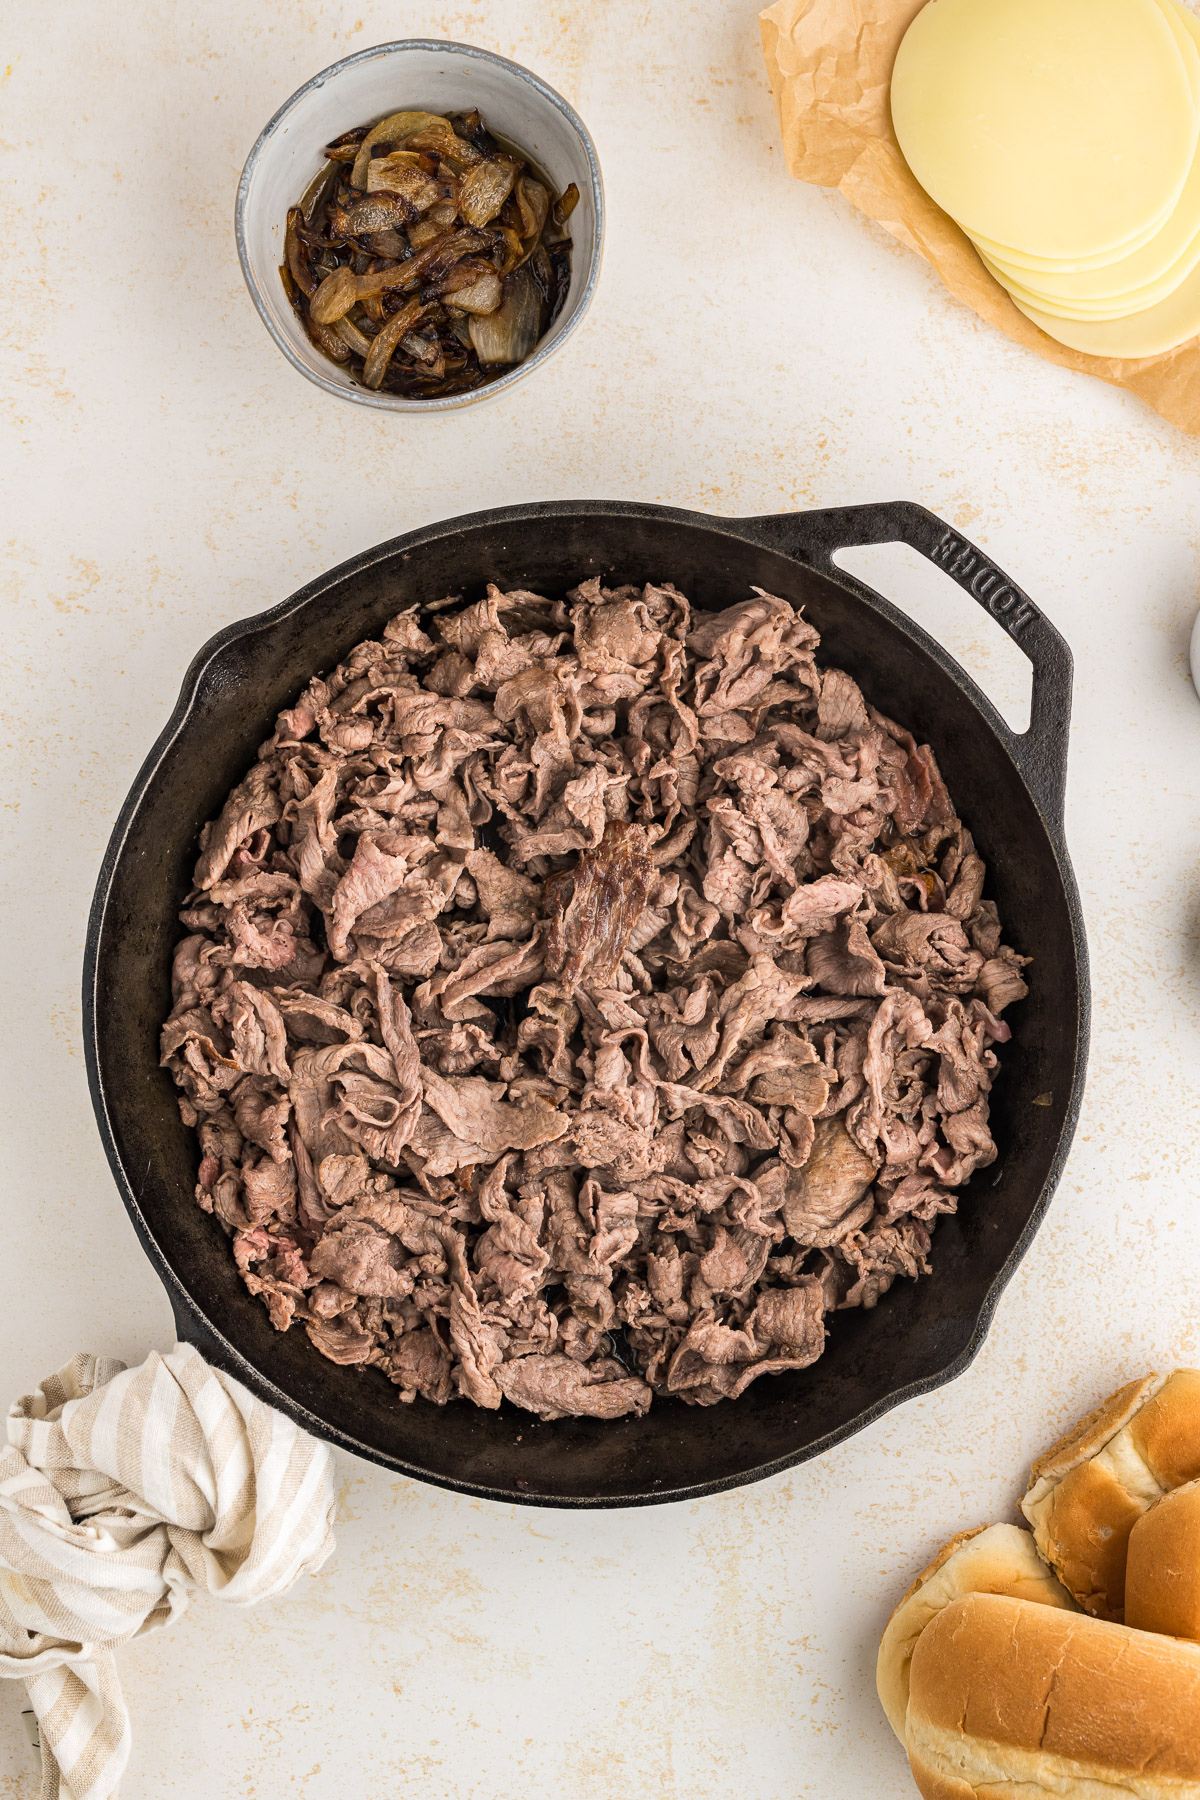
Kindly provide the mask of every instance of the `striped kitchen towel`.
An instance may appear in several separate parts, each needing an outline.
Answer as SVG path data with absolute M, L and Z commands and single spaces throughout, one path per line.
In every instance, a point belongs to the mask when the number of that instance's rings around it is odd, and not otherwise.
M 285 1591 L 301 1574 L 319 1569 L 333 1548 L 334 1495 L 330 1452 L 183 1343 L 131 1370 L 112 1360 L 82 1354 L 9 1410 L 6 1445 L 0 1446 L 0 1675 L 24 1679 L 40 1727 L 43 1800 L 106 1800 L 115 1795 L 130 1752 L 130 1728 L 114 1660 L 114 1647 L 138 1634 L 172 1623 L 198 1589 L 243 1606 Z

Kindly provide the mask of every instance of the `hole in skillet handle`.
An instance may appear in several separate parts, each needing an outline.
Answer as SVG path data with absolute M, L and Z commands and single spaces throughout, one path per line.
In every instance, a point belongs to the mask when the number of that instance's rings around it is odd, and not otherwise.
M 933 513 L 913 502 L 897 501 L 738 521 L 764 543 L 845 579 L 846 573 L 836 561 L 841 553 L 861 546 L 905 544 L 940 569 L 996 621 L 1027 658 L 1033 670 L 1029 725 L 1025 731 L 1014 730 L 972 680 L 976 699 L 1007 744 L 1048 826 L 1061 838 L 1065 793 L 1072 686 L 1072 656 L 1066 641 L 1035 604 L 984 552 Z M 938 645 L 940 656 L 958 671 L 959 665 Z M 890 607 L 885 595 L 875 596 Z
M 935 639 L 970 675 L 988 696 L 1013 732 L 1021 735 L 1029 728 L 1032 702 L 1032 666 L 1016 642 L 1004 630 L 997 619 L 963 603 L 962 593 L 950 574 L 904 543 L 852 547 L 835 555 L 835 565 L 883 596 Z

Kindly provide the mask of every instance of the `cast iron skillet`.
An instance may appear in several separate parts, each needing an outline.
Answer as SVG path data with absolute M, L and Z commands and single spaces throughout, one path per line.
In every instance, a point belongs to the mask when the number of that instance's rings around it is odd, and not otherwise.
M 926 511 L 907 502 L 737 521 L 635 503 L 556 502 L 478 513 L 410 533 L 354 558 L 270 611 L 222 631 L 194 659 L 174 713 L 138 775 L 107 849 L 90 917 L 84 979 L 85 1046 L 91 1091 L 106 1151 L 132 1223 L 170 1294 L 180 1335 L 313 1432 L 400 1472 L 476 1495 L 544 1504 L 609 1507 L 698 1496 L 763 1477 L 825 1450 L 903 1400 L 957 1376 L 980 1348 L 999 1294 L 1031 1240 L 1063 1166 L 1083 1085 L 1088 1005 L 1085 934 L 1061 828 L 1072 668 L 1069 651 L 1053 625 L 980 552 Z M 957 1217 L 939 1222 L 930 1279 L 899 1282 L 876 1310 L 836 1316 L 825 1355 L 812 1369 L 758 1381 L 738 1400 L 704 1410 L 658 1399 L 644 1419 L 539 1423 L 520 1411 L 398 1404 L 383 1374 L 337 1367 L 318 1355 L 299 1328 L 279 1336 L 240 1282 L 222 1229 L 193 1204 L 197 1153 L 158 1061 L 158 1032 L 170 1006 L 169 965 L 200 829 L 251 762 L 281 706 L 403 606 L 455 593 L 476 598 L 486 580 L 559 592 L 595 572 L 613 581 L 672 580 L 702 609 L 727 605 L 758 585 L 803 606 L 822 634 L 824 657 L 854 674 L 875 704 L 933 744 L 961 813 L 978 840 L 1011 942 L 1033 958 L 1031 995 L 1013 1016 L 1016 1036 L 993 1100 L 1000 1161 L 970 1184 Z M 944 649 L 885 600 L 833 564 L 838 548 L 901 540 L 926 554 L 1003 624 L 1033 664 L 1032 724 L 1016 735 Z

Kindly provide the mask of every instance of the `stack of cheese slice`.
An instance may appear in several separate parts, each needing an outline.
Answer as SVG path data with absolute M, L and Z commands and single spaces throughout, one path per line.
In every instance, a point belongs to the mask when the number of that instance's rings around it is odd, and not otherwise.
M 1180 0 L 928 0 L 909 28 L 897 53 L 891 88 L 892 119 L 901 149 L 920 185 L 969 235 L 990 271 L 1034 324 L 1070 348 L 1103 357 L 1134 358 L 1160 354 L 1200 334 L 1200 18 Z

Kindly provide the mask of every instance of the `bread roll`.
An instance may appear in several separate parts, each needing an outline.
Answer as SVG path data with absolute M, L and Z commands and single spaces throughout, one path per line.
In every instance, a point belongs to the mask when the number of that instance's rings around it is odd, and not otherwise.
M 1118 1795 L 1124 1800 L 1179 1800 L 1200 1795 L 1200 1648 L 1075 1613 L 1000 1596 L 972 1595 L 950 1604 L 923 1631 L 912 1658 L 906 1742 L 915 1783 L 928 1800 L 1028 1800 L 1045 1794 L 1091 1800 Z
M 1126 1553 L 1130 1534 L 1137 1520 L 1169 1490 L 1200 1477 L 1200 1371 L 1181 1370 L 1167 1377 L 1153 1374 L 1120 1389 L 1035 1462 L 1022 1508 L 1041 1553 L 1082 1608 L 1100 1618 L 1120 1621 L 1124 1615 Z
M 1130 1627 L 1200 1642 L 1200 1480 L 1168 1493 L 1136 1522 L 1129 1537 L 1125 1597 L 1125 1618 Z
M 997 1524 L 954 1537 L 918 1576 L 895 1607 L 883 1634 L 877 1660 L 877 1691 L 892 1728 L 902 1743 L 905 1738 L 905 1721 L 908 1704 L 910 1663 L 918 1640 L 932 1619 L 955 1600 L 972 1593 L 1008 1595 L 1059 1608 L 1073 1609 L 1073 1600 L 1038 1556 L 1031 1533 L 1011 1524 Z

